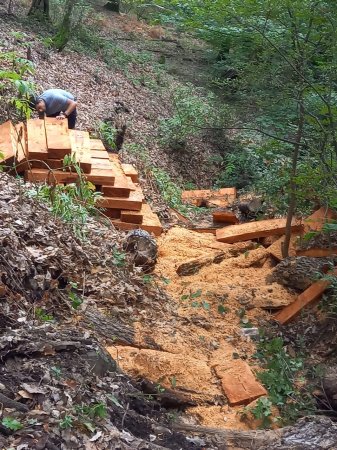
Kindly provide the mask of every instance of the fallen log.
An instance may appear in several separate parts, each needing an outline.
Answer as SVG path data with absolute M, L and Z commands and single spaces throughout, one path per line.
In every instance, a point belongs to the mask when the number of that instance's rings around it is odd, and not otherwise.
M 330 280 L 326 279 L 322 280 L 319 280 L 311 285 L 311 286 L 298 296 L 295 301 L 284 308 L 278 313 L 274 317 L 276 321 L 283 325 L 286 324 L 296 317 L 301 311 L 305 307 L 312 305 L 319 299 L 325 291 L 330 285 Z M 337 268 L 333 271 L 327 275 L 337 275 Z
M 205 257 L 194 258 L 179 265 L 176 271 L 179 276 L 187 276 L 192 275 L 198 273 L 201 268 L 210 265 L 214 263 L 219 264 L 225 257 L 225 252 L 220 252 L 215 255 L 209 257 L 205 256 Z
M 214 211 L 212 215 L 213 215 L 213 222 L 228 223 L 232 224 L 236 224 L 240 222 L 239 221 L 235 214 L 233 212 L 229 211 Z

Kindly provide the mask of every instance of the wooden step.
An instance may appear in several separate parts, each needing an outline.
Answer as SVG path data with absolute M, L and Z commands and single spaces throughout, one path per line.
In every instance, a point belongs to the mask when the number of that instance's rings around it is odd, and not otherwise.
M 91 150 L 96 152 L 97 151 L 105 151 L 107 154 L 105 147 L 103 143 L 100 139 L 90 139 L 90 148 Z
M 226 223 L 235 224 L 239 223 L 239 221 L 235 214 L 233 212 L 229 211 L 214 211 L 212 214 L 213 218 L 213 222 Z
M 137 224 L 142 224 L 143 220 L 144 212 L 144 207 L 145 205 L 144 202 L 140 211 L 121 210 L 121 215 L 120 217 L 122 222 Z
M 286 324 L 296 317 L 302 310 L 304 308 L 313 304 L 320 299 L 320 298 L 325 291 L 330 285 L 330 280 L 318 280 L 317 282 L 313 283 L 310 287 L 300 294 L 294 302 L 285 307 L 278 313 L 274 316 L 275 320 L 282 324 Z M 337 276 L 337 268 L 332 271 L 328 273 L 330 275 Z
M 108 160 L 109 159 L 109 155 L 107 151 L 106 150 L 102 151 L 98 150 L 91 150 L 91 157 L 93 158 L 100 159 L 104 159 Z
M 71 146 L 68 127 L 67 120 L 59 120 L 55 118 L 45 118 L 45 126 L 47 142 L 48 154 L 48 159 L 63 159 L 67 155 L 71 155 Z
M 126 176 L 130 177 L 131 178 L 133 182 L 138 183 L 139 180 L 138 173 L 137 169 L 131 164 L 122 163 L 121 166 Z
M 134 191 L 130 192 L 130 196 L 128 198 L 116 197 L 103 197 L 99 202 L 99 206 L 105 208 L 110 208 L 124 210 L 129 210 L 140 211 L 143 201 L 143 195 L 138 192 Z
M 69 130 L 69 134 L 71 146 L 71 153 L 73 157 L 74 155 L 75 160 L 80 166 L 84 173 L 90 173 L 92 165 L 91 153 L 90 146 L 90 140 L 89 133 L 84 131 L 74 130 Z
M 232 225 L 216 230 L 216 239 L 221 242 L 232 243 L 264 237 L 272 235 L 281 235 L 285 233 L 286 225 L 286 219 L 272 219 L 268 220 L 264 220 L 236 225 Z M 301 231 L 304 226 L 293 221 L 291 228 L 293 232 Z
M 139 228 L 149 232 L 156 236 L 160 236 L 163 230 L 163 228 L 157 215 L 151 209 L 149 205 L 143 204 L 142 210 L 144 215 L 142 224 L 137 224 L 125 222 L 121 220 L 112 220 L 112 222 L 116 228 L 126 231 Z
M 30 159 L 46 160 L 49 159 L 46 137 L 45 128 L 45 124 L 44 120 L 36 119 L 28 119 L 27 122 L 27 144 L 29 160 Z
M 50 172 L 49 170 L 36 168 L 29 171 L 25 171 L 25 180 L 34 182 L 59 183 L 72 183 L 77 181 L 78 177 L 76 173 L 72 172 L 54 171 Z M 108 170 L 92 168 L 90 174 L 85 174 L 86 180 L 96 185 L 113 185 L 115 180 L 114 172 L 110 169 Z

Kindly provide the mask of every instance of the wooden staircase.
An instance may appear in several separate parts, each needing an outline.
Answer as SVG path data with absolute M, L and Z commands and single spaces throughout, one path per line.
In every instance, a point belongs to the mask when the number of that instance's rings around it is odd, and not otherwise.
M 141 228 L 158 236 L 162 233 L 162 227 L 158 217 L 145 202 L 141 188 L 138 182 L 138 172 L 131 164 L 122 164 L 117 154 L 108 153 L 100 139 L 90 139 L 88 131 L 68 130 L 67 121 L 53 118 L 47 118 L 43 120 L 33 119 L 15 126 L 9 121 L 0 126 L 0 150 L 1 154 L 0 163 L 15 167 L 15 173 L 23 173 L 25 181 L 67 184 L 77 182 L 78 176 L 72 169 L 63 167 L 63 158 L 71 154 L 81 168 L 87 181 L 91 182 L 103 196 L 98 206 L 104 208 L 104 213 L 116 227 L 122 230 L 129 230 Z

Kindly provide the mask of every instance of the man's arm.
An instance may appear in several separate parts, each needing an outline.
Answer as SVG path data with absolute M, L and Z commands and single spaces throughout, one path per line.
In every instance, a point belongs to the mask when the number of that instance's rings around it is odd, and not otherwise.
M 77 106 L 77 102 L 73 100 L 69 99 L 67 99 L 65 111 L 63 111 L 63 116 L 62 114 L 56 118 L 61 118 L 67 117 L 75 110 Z

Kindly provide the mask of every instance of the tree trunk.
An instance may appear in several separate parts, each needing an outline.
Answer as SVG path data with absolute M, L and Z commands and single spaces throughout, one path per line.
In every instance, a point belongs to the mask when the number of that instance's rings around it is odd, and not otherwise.
M 28 16 L 31 15 L 38 14 L 36 13 L 41 13 L 47 18 L 49 18 L 49 0 L 33 0 L 30 8 L 28 12 Z
M 120 13 L 120 1 L 118 0 L 110 0 L 104 5 L 104 9 L 105 8 L 109 10 L 115 12 Z
M 57 33 L 53 39 L 53 45 L 59 52 L 62 51 L 68 42 L 71 34 L 71 22 L 72 12 L 75 5 L 75 0 L 66 0 L 65 10 L 62 22 L 59 29 Z

